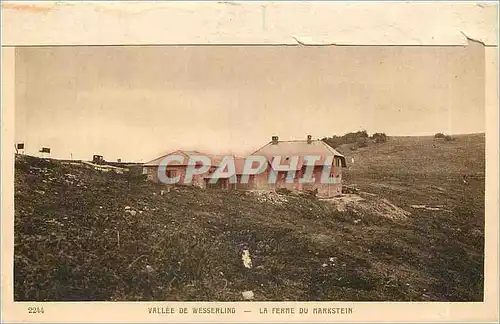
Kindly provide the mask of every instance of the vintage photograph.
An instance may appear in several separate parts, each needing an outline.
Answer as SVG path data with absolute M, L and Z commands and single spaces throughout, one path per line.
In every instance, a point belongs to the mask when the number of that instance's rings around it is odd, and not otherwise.
M 15 48 L 14 301 L 437 301 L 442 302 L 483 301 L 484 277 L 485 181 L 485 45 L 470 39 L 465 46 L 205 46 L 28 46 Z

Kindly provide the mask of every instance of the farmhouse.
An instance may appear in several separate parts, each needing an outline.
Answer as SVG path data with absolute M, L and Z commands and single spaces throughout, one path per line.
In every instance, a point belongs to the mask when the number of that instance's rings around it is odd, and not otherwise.
M 270 142 L 252 154 L 258 156 L 265 156 L 269 163 L 269 169 L 267 173 L 275 172 L 276 176 L 276 180 L 275 187 L 303 191 L 309 190 L 313 191 L 317 190 L 318 197 L 328 197 L 340 195 L 342 192 L 342 168 L 346 166 L 346 161 L 344 156 L 327 144 L 320 140 L 313 140 L 309 134 L 305 140 L 279 141 L 278 136 L 273 136 Z M 304 177 L 307 165 L 306 160 L 308 156 L 316 156 L 319 158 L 310 164 L 314 164 L 312 171 L 312 181 L 309 183 L 301 183 L 299 180 Z M 275 168 L 273 162 L 277 158 L 281 158 L 279 165 L 288 167 L 296 171 L 294 178 L 287 181 L 287 171 L 282 171 Z M 322 179 L 323 171 L 329 172 L 330 177 L 335 179 L 334 183 L 323 183 Z M 267 184 L 260 181 L 255 181 L 254 189 L 267 189 Z M 298 157 L 297 163 L 291 163 L 294 157 Z M 329 164 L 329 159 L 332 159 L 331 164 Z
M 175 183 L 181 185 L 191 185 L 211 189 L 240 189 L 271 190 L 283 188 L 296 191 L 316 191 L 319 197 L 330 197 L 340 195 L 342 191 L 342 167 L 346 166 L 345 157 L 340 153 L 322 141 L 318 140 L 312 140 L 310 135 L 306 140 L 279 141 L 277 136 L 273 136 L 271 141 L 245 159 L 232 156 L 219 156 L 209 155 L 196 151 L 188 151 L 178 150 L 164 155 L 144 164 L 144 172 L 149 180 L 156 182 L 163 182 L 158 176 L 159 167 L 164 164 L 166 178 L 178 178 Z M 251 163 L 245 163 L 251 158 L 260 158 L 262 168 L 257 172 L 248 172 L 245 167 L 252 169 Z M 227 165 L 221 164 L 222 160 L 229 161 L 234 170 L 229 170 Z M 170 156 L 179 158 L 165 163 L 165 159 Z M 210 161 L 210 166 L 200 161 L 200 157 Z M 246 177 L 247 181 L 242 181 L 242 177 Z M 311 181 L 303 181 L 308 178 Z M 194 168 L 198 172 L 193 172 Z M 191 172 L 188 171 L 191 166 Z
M 183 185 L 192 185 L 200 187 L 205 187 L 205 174 L 194 174 L 192 180 L 188 184 L 185 180 L 185 177 L 190 157 L 201 156 L 207 156 L 207 155 L 198 151 L 191 151 L 177 150 L 164 155 L 146 163 L 143 166 L 145 175 L 147 173 L 147 179 L 156 182 L 160 182 L 158 175 L 158 169 L 162 161 L 169 156 L 179 155 L 183 157 L 183 161 L 170 161 L 166 167 L 166 176 L 170 178 L 180 177 L 178 184 Z M 217 165 L 217 159 L 213 159 L 210 168 L 212 171 Z
M 249 175 L 248 180 L 245 184 L 241 180 L 244 170 L 245 159 L 243 158 L 233 156 L 232 159 L 233 159 L 235 168 L 234 181 L 230 181 L 230 177 L 228 176 L 219 177 L 215 178 L 214 175 L 215 167 L 211 167 L 208 173 L 204 177 L 205 183 L 205 187 L 213 189 L 215 188 L 222 189 L 251 189 L 254 187 L 255 179 L 257 175 Z M 212 157 L 212 161 L 214 161 L 218 164 L 223 159 L 216 157 Z
M 177 183 L 178 185 L 192 185 L 204 188 L 217 189 L 252 189 L 256 175 L 249 175 L 247 183 L 242 183 L 241 178 L 243 174 L 245 159 L 240 157 L 232 156 L 226 156 L 210 155 L 197 151 L 189 151 L 177 150 L 157 158 L 143 165 L 144 170 L 143 173 L 147 174 L 147 179 L 156 182 L 160 182 L 158 175 L 158 169 L 163 160 L 169 156 L 179 155 L 183 157 L 183 162 L 171 161 L 166 165 L 165 170 L 166 176 L 170 178 L 181 177 Z M 200 174 L 194 174 L 191 182 L 187 182 L 185 178 L 190 158 L 195 158 L 200 156 L 210 158 L 211 164 L 207 171 Z M 235 171 L 234 177 L 235 181 L 230 181 L 230 175 L 215 176 L 214 172 L 224 157 L 230 158 L 234 161 Z M 195 167 L 201 167 L 201 164 Z

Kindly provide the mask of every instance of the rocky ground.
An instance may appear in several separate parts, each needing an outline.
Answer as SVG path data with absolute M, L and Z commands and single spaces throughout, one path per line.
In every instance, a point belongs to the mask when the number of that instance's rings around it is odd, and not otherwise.
M 356 188 L 341 198 L 326 200 L 296 194 L 206 190 L 179 186 L 169 192 L 162 186 L 125 175 L 98 172 L 87 167 L 17 155 L 15 169 L 15 301 L 124 300 L 188 300 L 229 301 L 242 300 L 244 291 L 252 291 L 254 300 L 435 301 L 482 301 L 484 211 L 481 196 L 484 192 L 484 177 L 462 183 L 460 177 L 450 176 L 446 180 L 424 177 L 414 186 L 411 180 L 395 179 L 382 173 L 372 176 L 355 169 L 345 176 Z

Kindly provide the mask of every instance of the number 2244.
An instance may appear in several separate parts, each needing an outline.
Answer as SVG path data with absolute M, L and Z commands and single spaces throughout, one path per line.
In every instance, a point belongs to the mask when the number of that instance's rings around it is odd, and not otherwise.
M 36 313 L 43 314 L 44 312 L 44 311 L 43 307 L 28 307 L 28 313 L 33 314 L 38 314 Z

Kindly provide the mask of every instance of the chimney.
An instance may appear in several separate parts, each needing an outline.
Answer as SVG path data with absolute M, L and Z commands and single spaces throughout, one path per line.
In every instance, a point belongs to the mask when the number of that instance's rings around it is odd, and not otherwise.
M 310 144 L 312 143 L 312 136 L 311 135 L 307 135 L 307 143 Z
M 278 136 L 272 136 L 272 141 L 270 142 L 274 145 L 278 144 L 278 140 L 279 140 Z

